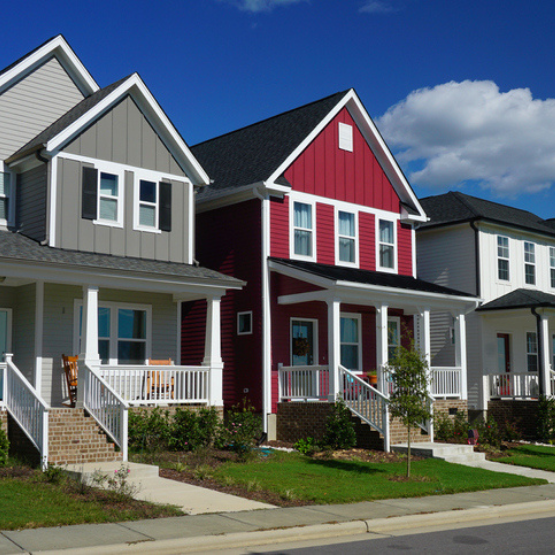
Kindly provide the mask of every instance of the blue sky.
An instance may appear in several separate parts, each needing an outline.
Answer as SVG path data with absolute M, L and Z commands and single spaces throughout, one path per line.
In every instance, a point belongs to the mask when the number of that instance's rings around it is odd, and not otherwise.
M 472 0 L 173 0 L 120 0 L 85 2 L 53 0 L 49 3 L 21 0 L 4 6 L 0 66 L 5 66 L 58 32 L 64 36 L 102 87 L 137 70 L 190 145 L 353 86 L 400 162 L 416 192 L 421 197 L 454 189 L 531 210 L 544 218 L 555 216 L 555 95 L 553 74 L 555 51 L 555 4 L 549 0 L 522 1 Z

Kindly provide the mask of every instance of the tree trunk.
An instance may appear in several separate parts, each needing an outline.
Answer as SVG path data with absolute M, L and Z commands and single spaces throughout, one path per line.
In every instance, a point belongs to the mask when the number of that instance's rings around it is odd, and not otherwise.
M 408 434 L 408 438 L 407 463 L 407 478 L 410 478 L 410 472 L 411 452 L 411 427 L 409 424 L 407 427 Z

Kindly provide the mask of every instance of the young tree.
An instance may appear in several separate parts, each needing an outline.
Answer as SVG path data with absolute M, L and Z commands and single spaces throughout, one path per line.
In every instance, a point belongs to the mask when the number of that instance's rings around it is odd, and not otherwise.
M 428 364 L 424 356 L 415 348 L 412 338 L 409 348 L 399 347 L 394 358 L 388 362 L 387 369 L 390 374 L 393 385 L 393 391 L 390 396 L 390 408 L 392 416 L 399 417 L 407 429 L 407 442 L 408 446 L 407 461 L 407 477 L 410 477 L 411 443 L 411 429 L 426 420 L 430 419 L 432 415 L 428 402 L 428 387 L 429 381 Z

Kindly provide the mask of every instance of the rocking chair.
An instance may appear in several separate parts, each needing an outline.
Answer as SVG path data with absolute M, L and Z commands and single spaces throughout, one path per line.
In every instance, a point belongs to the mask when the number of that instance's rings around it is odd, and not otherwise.
M 62 363 L 66 378 L 68 392 L 70 404 L 72 408 L 76 407 L 78 379 L 78 364 L 77 366 L 78 356 L 72 356 L 62 355 Z
M 147 373 L 146 395 L 148 400 L 153 400 L 174 399 L 174 389 L 175 385 L 173 376 L 172 375 L 171 380 L 165 379 L 161 371 L 157 370 L 152 370 Z M 146 364 L 156 366 L 166 366 L 173 365 L 172 359 L 156 360 L 148 359 Z

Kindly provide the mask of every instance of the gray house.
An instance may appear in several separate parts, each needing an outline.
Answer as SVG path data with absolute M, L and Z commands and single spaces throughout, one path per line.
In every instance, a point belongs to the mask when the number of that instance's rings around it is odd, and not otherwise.
M 194 190 L 210 183 L 207 175 L 137 73 L 101 89 L 61 35 L 56 36 L 0 72 L 0 355 L 0 416 L 16 443 L 18 434 L 37 449 L 44 462 L 86 462 L 127 456 L 127 409 L 134 404 L 204 404 L 222 407 L 222 360 L 220 354 L 220 300 L 227 289 L 240 289 L 242 282 L 197 265 L 194 258 Z M 201 367 L 181 366 L 181 302 L 201 299 L 206 303 L 205 355 Z M 76 408 L 67 408 L 68 393 L 61 361 L 62 355 L 78 355 L 79 379 Z M 97 426 L 122 449 L 118 454 L 98 431 Z

